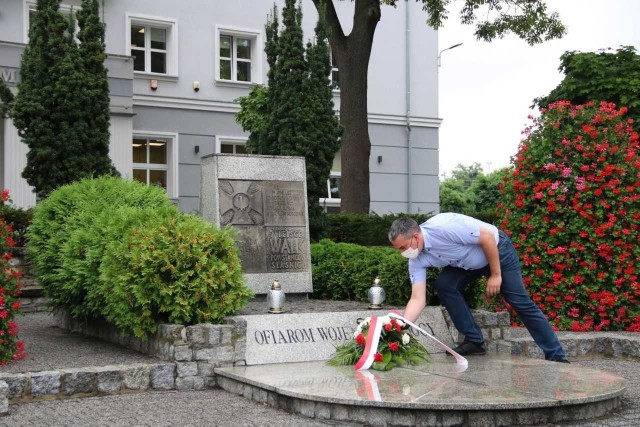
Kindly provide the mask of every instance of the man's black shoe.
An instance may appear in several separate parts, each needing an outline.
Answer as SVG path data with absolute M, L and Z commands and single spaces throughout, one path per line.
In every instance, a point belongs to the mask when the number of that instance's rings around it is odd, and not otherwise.
M 464 342 L 452 350 L 463 356 L 472 355 L 485 355 L 486 353 L 485 349 L 482 346 L 483 342 L 479 344 L 471 342 Z
M 571 362 L 565 358 L 561 357 L 557 357 L 553 359 L 554 362 L 565 363 L 569 364 Z

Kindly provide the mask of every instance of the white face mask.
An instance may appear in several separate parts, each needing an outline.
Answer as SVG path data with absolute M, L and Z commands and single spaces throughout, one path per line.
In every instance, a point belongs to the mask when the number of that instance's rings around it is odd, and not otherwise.
M 413 237 L 410 241 L 410 246 L 406 250 L 401 253 L 402 256 L 408 259 L 413 259 L 417 258 L 420 252 L 418 248 L 412 248 L 411 245 L 411 244 Z

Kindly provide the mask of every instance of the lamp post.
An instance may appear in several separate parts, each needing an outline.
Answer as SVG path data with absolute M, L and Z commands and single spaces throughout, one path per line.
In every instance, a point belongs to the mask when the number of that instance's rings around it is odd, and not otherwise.
M 464 43 L 458 43 L 451 46 L 440 51 L 437 57 L 437 64 L 439 68 L 441 65 L 441 54 L 445 51 L 453 49 L 462 45 Z

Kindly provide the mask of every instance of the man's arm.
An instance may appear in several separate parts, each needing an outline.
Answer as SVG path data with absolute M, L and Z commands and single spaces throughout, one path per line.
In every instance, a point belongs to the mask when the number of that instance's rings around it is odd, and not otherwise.
M 499 254 L 496 241 L 493 232 L 488 228 L 480 226 L 480 232 L 479 243 L 489 263 L 491 273 L 487 281 L 487 287 L 486 291 L 487 295 L 499 294 L 502 280 L 501 275 L 501 270 Z
M 412 290 L 411 297 L 409 301 L 406 306 L 403 316 L 408 320 L 414 323 L 418 318 L 426 305 L 426 282 L 419 282 L 412 285 Z

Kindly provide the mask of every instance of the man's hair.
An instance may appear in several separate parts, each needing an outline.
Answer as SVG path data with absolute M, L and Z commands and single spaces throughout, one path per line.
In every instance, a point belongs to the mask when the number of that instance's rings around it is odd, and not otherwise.
M 392 224 L 389 231 L 388 236 L 390 242 L 393 243 L 398 236 L 402 236 L 406 238 L 410 236 L 414 233 L 420 231 L 420 227 L 414 219 L 407 217 L 402 217 L 395 220 Z

